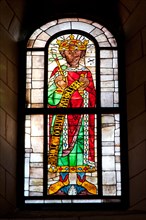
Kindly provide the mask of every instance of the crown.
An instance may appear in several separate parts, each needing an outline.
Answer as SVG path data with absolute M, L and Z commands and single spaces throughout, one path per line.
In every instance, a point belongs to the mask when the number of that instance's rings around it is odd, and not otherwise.
M 57 40 L 56 42 L 59 46 L 59 51 L 66 50 L 77 50 L 75 49 L 80 50 L 86 50 L 88 42 L 88 40 L 86 40 L 82 41 L 74 38 L 74 35 L 71 34 L 68 39 L 62 40 Z

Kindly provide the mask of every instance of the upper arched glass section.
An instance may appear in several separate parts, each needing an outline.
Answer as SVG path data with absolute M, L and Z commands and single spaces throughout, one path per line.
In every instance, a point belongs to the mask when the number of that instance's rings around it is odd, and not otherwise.
M 27 63 L 26 67 L 27 73 L 27 79 L 26 86 L 27 90 L 26 94 L 27 106 L 28 108 L 33 107 L 43 107 L 44 95 L 44 90 L 43 86 L 44 84 L 45 62 L 45 53 L 44 49 L 48 46 L 48 41 L 51 48 L 51 43 L 52 39 L 57 39 L 60 35 L 65 37 L 64 33 L 75 33 L 77 32 L 89 38 L 94 39 L 93 45 L 95 49 L 90 50 L 88 46 L 85 59 L 85 61 L 90 61 L 89 57 L 92 58 L 93 63 L 89 62 L 85 64 L 87 65 L 91 71 L 92 67 L 92 74 L 99 76 L 100 71 L 100 80 L 98 80 L 98 84 L 100 81 L 100 101 L 101 107 L 119 107 L 119 92 L 118 69 L 118 55 L 117 44 L 116 40 L 112 34 L 103 26 L 97 23 L 90 20 L 79 18 L 65 18 L 49 22 L 37 29 L 30 37 L 27 43 Z M 53 63 L 48 62 L 48 71 L 50 71 L 51 65 L 55 64 L 55 62 Z M 52 53 L 48 52 L 49 56 L 52 56 Z M 98 62 L 97 59 L 97 49 L 98 51 Z M 96 48 L 98 44 L 98 49 Z M 39 49 L 39 51 L 36 50 Z M 50 72 L 47 73 L 50 74 Z
M 64 19 L 60 19 L 49 22 L 37 29 L 30 37 L 27 43 L 27 48 L 41 48 L 45 47 L 48 40 L 55 34 L 62 31 L 71 30 L 78 30 L 86 32 L 88 34 L 89 34 L 94 37 L 100 47 L 116 47 L 117 45 L 116 41 L 112 34 L 103 26 L 98 23 L 94 22 L 93 21 L 81 18 L 62 18 Z

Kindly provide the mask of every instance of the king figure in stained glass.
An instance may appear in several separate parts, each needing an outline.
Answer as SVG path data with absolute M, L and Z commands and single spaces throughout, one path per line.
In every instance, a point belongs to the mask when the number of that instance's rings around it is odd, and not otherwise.
M 86 175 L 88 173 L 92 173 L 96 171 L 95 162 L 95 114 L 84 114 L 75 113 L 71 114 L 63 114 L 49 115 L 49 134 L 48 173 L 55 173 L 59 175 L 59 179 L 55 181 L 55 177 L 53 183 L 48 186 L 48 195 L 55 194 L 62 195 L 66 194 L 70 195 L 71 193 L 75 195 L 97 194 L 97 189 L 94 183 L 87 180 Z M 56 60 L 57 65 L 53 70 L 48 83 L 48 108 L 76 108 L 76 112 L 78 112 L 78 108 L 94 108 L 96 101 L 96 93 L 91 71 L 85 66 L 81 64 L 80 60 L 84 59 L 88 43 L 87 39 L 82 40 L 78 39 L 72 34 L 68 38 L 60 40 L 56 40 L 61 57 L 66 60 L 65 64 L 61 65 L 56 54 L 52 54 L 52 59 Z

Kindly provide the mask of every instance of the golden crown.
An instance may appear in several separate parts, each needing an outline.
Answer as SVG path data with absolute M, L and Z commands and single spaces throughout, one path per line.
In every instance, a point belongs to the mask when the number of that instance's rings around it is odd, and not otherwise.
M 77 50 L 75 49 L 80 50 L 86 50 L 88 42 L 88 40 L 80 41 L 82 40 L 75 39 L 74 35 L 71 34 L 69 37 L 69 39 L 61 40 L 57 40 L 56 42 L 59 46 L 59 51 L 66 50 Z

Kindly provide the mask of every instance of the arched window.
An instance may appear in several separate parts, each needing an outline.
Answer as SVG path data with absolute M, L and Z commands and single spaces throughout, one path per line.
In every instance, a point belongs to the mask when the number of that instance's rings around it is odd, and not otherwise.
M 67 18 L 53 21 L 46 24 L 37 29 L 30 37 L 27 44 L 26 65 L 26 96 L 25 119 L 24 164 L 24 205 L 35 204 L 46 205 L 51 206 L 51 204 L 69 205 L 81 203 L 84 204 L 118 204 L 124 203 L 125 187 L 122 178 L 124 175 L 124 166 L 122 161 L 124 156 L 124 137 L 122 129 L 124 128 L 121 122 L 123 111 L 120 91 L 118 59 L 119 53 L 117 42 L 114 36 L 103 26 L 93 21 L 80 18 Z

